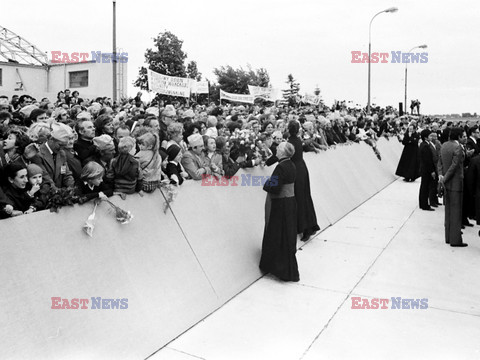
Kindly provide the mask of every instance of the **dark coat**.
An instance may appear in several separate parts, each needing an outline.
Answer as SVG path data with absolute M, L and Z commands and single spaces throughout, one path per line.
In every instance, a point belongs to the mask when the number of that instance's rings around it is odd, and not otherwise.
M 74 146 L 74 150 L 78 155 L 78 157 L 82 163 L 88 158 L 94 155 L 95 153 L 96 148 L 92 141 L 88 141 L 80 138 L 75 142 Z
M 34 199 L 27 194 L 27 189 L 17 189 L 10 185 L 5 190 L 5 194 L 8 199 L 8 203 L 13 206 L 14 210 L 18 210 L 24 212 L 28 210 L 31 205 L 33 205 Z
M 108 197 L 113 196 L 113 189 L 107 183 L 103 182 L 98 186 L 94 186 L 92 190 L 84 181 L 80 179 L 76 181 L 75 188 L 75 192 L 79 199 L 79 203 L 83 203 L 93 199 L 98 198 L 100 192 L 102 192 Z
M 468 189 L 469 193 L 473 195 L 473 208 L 468 215 L 476 219 L 477 222 L 480 226 L 480 155 L 472 157 L 466 176 L 466 185 Z
M 419 137 L 418 133 L 414 132 L 411 135 L 407 132 L 406 132 L 402 141 L 404 147 L 395 175 L 403 177 L 407 179 L 417 179 L 419 175 L 418 143 Z
M 436 169 L 433 152 L 434 152 L 430 143 L 428 142 L 422 142 L 419 147 L 420 161 L 420 176 L 431 176 L 432 173 L 436 173 Z
M 296 250 L 297 217 L 296 214 L 296 201 L 294 195 L 294 186 L 296 175 L 296 171 L 295 166 L 291 160 L 287 159 L 281 159 L 273 172 L 271 178 L 264 184 L 264 190 L 268 193 L 265 205 L 265 225 L 262 246 L 262 254 L 260 262 L 260 270 L 271 273 L 284 281 L 299 281 L 298 263 L 295 256 Z
M 303 152 L 302 141 L 297 137 L 290 137 L 288 141 L 294 146 L 295 152 L 291 159 L 296 168 L 295 192 L 295 196 L 297 203 L 297 233 L 301 233 L 308 232 L 312 233 L 320 229 L 317 223 L 317 220 L 310 189 L 309 173 L 306 165 L 303 159 Z
M 39 150 L 39 154 L 32 158 L 32 162 L 40 166 L 43 170 L 43 182 L 55 188 L 70 187 L 74 187 L 74 179 L 68 165 L 67 159 L 64 151 L 60 150 L 56 155 L 55 161 L 46 144 L 42 144 Z

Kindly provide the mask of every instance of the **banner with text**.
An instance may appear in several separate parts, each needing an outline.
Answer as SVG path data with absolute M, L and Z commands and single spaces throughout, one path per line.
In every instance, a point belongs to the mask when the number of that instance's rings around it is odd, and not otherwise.
M 209 92 L 209 82 L 207 81 L 198 81 L 192 80 L 191 85 L 191 92 L 197 94 L 208 94 Z
M 279 95 L 280 93 L 278 89 L 267 87 L 269 88 L 254 86 L 248 85 L 250 95 L 254 96 L 254 98 L 261 98 L 265 100 L 272 101 L 280 100 L 282 97 Z
M 319 105 L 321 101 L 320 97 L 315 95 L 305 94 L 302 98 L 302 102 L 314 105 Z
M 186 78 L 174 77 L 163 75 L 148 69 L 148 76 L 149 90 L 165 95 L 185 97 L 190 97 L 190 91 L 192 79 Z
M 251 95 L 237 94 L 228 93 L 222 90 L 220 90 L 220 100 L 227 100 L 235 102 L 247 103 L 252 104 L 254 103 L 254 96 Z

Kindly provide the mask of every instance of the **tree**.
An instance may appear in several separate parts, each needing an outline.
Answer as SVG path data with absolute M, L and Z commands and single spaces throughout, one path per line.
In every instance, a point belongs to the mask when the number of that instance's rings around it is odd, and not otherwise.
M 216 68 L 212 71 L 217 77 L 217 82 L 221 89 L 227 92 L 232 93 L 244 94 L 248 93 L 248 85 L 267 87 L 270 81 L 268 72 L 266 69 L 262 68 L 255 70 L 252 69 L 251 65 L 247 65 L 247 70 L 245 70 L 241 67 L 238 69 L 234 69 L 229 65 Z
M 295 106 L 297 102 L 297 96 L 300 90 L 300 85 L 294 78 L 292 74 L 289 74 L 286 82 L 288 86 L 287 90 L 282 90 L 284 99 L 288 100 L 289 106 Z
M 187 66 L 186 73 L 187 73 L 187 77 L 190 78 L 194 79 L 197 81 L 201 81 L 201 75 L 202 75 L 198 70 L 196 61 L 190 61 Z
M 165 31 L 164 33 L 160 33 L 154 40 L 155 50 L 147 49 L 145 55 L 145 61 L 148 65 L 149 69 L 164 75 L 182 77 L 186 77 L 187 73 L 184 62 L 188 55 L 182 50 L 183 40 L 178 39 L 178 37 L 169 31 Z M 139 87 L 142 89 L 148 89 L 147 74 L 147 69 L 141 66 L 137 80 L 134 82 L 134 86 Z

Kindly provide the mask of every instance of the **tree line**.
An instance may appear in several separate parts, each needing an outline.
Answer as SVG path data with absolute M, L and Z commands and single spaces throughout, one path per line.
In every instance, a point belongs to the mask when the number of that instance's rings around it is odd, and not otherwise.
M 199 72 L 196 61 L 192 60 L 187 63 L 187 53 L 182 49 L 183 43 L 176 35 L 166 30 L 153 39 L 154 45 L 154 49 L 147 49 L 145 53 L 145 61 L 148 65 L 149 69 L 158 73 L 169 76 L 190 78 L 198 81 L 202 81 L 202 73 Z M 213 68 L 213 72 L 216 77 L 215 81 L 211 81 L 207 78 L 204 79 L 209 81 L 209 94 L 198 94 L 198 101 L 201 102 L 206 100 L 215 101 L 219 101 L 219 90 L 221 89 L 226 92 L 241 94 L 248 94 L 248 85 L 263 87 L 268 87 L 270 83 L 270 78 L 268 72 L 265 68 L 254 69 L 248 64 L 246 69 L 241 67 L 236 69 L 229 65 Z M 286 89 L 282 90 L 284 99 L 291 105 L 297 104 L 297 96 L 300 90 L 300 85 L 294 78 L 292 74 L 288 74 L 286 83 L 287 85 Z M 134 81 L 134 86 L 144 90 L 148 90 L 147 68 L 143 66 L 139 70 L 138 78 Z M 171 97 L 166 95 L 161 95 L 160 98 L 171 99 Z M 320 94 L 317 88 L 315 93 Z

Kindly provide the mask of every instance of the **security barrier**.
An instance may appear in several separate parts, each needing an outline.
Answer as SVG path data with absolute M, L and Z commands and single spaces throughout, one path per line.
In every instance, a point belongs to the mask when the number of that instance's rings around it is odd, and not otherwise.
M 188 181 L 183 184 L 171 209 L 164 213 L 164 198 L 159 191 L 145 196 L 131 195 L 125 201 L 113 196 L 112 201 L 135 214 L 133 221 L 125 226 L 117 222 L 106 203 L 99 206 L 93 237 L 88 237 L 81 229 L 93 208 L 93 204 L 62 208 L 57 215 L 46 211 L 1 221 L 0 262 L 3 268 L 0 274 L 2 319 L 0 350 L 4 358 L 64 359 L 69 358 L 145 358 L 205 317 L 262 276 L 258 268 L 263 230 L 265 193 L 260 186 L 241 186 L 247 175 L 266 176 L 273 172 L 273 167 L 240 170 L 238 186 L 202 186 L 200 182 Z M 383 160 L 378 160 L 370 147 L 364 143 L 338 147 L 318 154 L 306 153 L 304 157 L 310 173 L 311 190 L 319 225 L 323 230 L 396 179 L 394 172 L 403 146 L 395 139 L 381 139 L 378 144 Z M 52 309 L 52 297 L 67 299 L 90 299 L 86 309 Z M 108 299 L 122 299 L 129 307 L 121 309 Z M 54 308 L 64 303 L 57 299 Z

